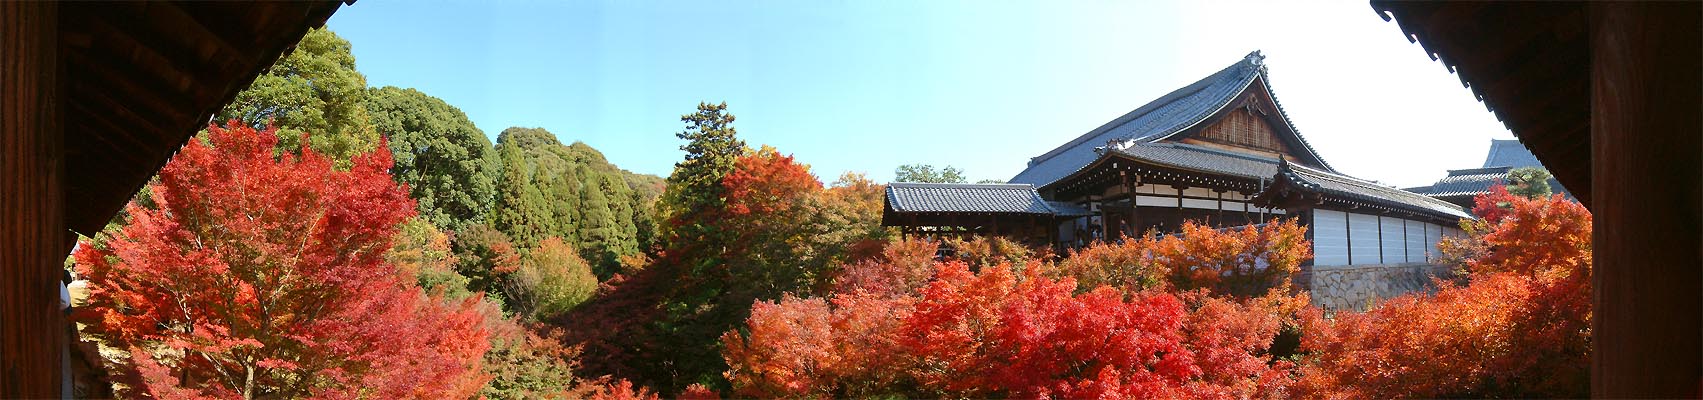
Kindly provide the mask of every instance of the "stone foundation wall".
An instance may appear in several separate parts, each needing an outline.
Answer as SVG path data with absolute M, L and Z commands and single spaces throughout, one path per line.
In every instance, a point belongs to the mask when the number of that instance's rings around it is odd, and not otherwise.
M 1431 277 L 1447 278 L 1450 267 L 1423 263 L 1403 263 L 1398 264 L 1330 266 L 1305 266 L 1298 282 L 1311 291 L 1312 304 L 1328 310 L 1349 310 L 1364 311 L 1380 300 L 1422 290 L 1430 291 L 1435 289 Z

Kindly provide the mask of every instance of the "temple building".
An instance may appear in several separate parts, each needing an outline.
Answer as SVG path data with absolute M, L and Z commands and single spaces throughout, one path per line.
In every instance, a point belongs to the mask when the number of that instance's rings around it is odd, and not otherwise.
M 1517 140 L 1492 139 L 1492 143 L 1482 166 L 1478 168 L 1449 170 L 1447 176 L 1428 186 L 1408 188 L 1406 190 L 1450 202 L 1468 209 L 1472 209 L 1475 197 L 1488 192 L 1490 187 L 1498 183 L 1507 184 L 1509 176 L 1509 172 L 1516 168 L 1529 167 L 1547 169 L 1526 147 Z M 1551 192 L 1573 199 L 1572 195 L 1552 176 L 1548 181 Z
M 1293 217 L 1308 227 L 1317 266 L 1375 265 L 1423 263 L 1436 254 L 1436 244 L 1442 236 L 1459 235 L 1457 220 L 1471 216 L 1459 205 L 1343 174 L 1332 168 L 1301 136 L 1274 97 L 1261 54 L 1257 50 L 1227 68 L 1159 98 L 1030 160 L 1027 168 L 1003 185 L 893 183 L 888 189 L 884 225 L 901 227 L 905 232 L 996 233 L 1037 244 L 1048 243 L 1060 249 L 1150 232 L 1175 233 L 1186 219 L 1228 228 Z

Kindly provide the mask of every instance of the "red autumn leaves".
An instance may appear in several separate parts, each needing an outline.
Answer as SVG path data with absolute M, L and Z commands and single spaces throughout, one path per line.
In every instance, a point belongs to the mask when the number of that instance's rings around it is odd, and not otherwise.
M 1528 200 L 1497 189 L 1480 200 L 1468 240 L 1444 245 L 1462 265 L 1464 286 L 1446 283 L 1436 292 L 1393 299 L 1366 313 L 1343 312 L 1328 320 L 1289 289 L 1289 278 L 1310 255 L 1303 228 L 1292 221 L 1223 231 L 1188 223 L 1180 236 L 1092 246 L 1057 262 L 1038 260 L 1001 242 L 960 243 L 966 260 L 934 261 L 935 245 L 913 241 L 872 245 L 865 232 L 824 227 L 856 224 L 880 202 L 867 184 L 824 189 L 802 164 L 766 148 L 740 157 L 722 182 L 726 205 L 703 220 L 722 238 L 713 255 L 725 261 L 693 283 L 786 290 L 800 295 L 750 304 L 749 319 L 719 337 L 728 393 L 739 396 L 1131 398 L 1578 396 L 1587 387 L 1590 344 L 1590 215 L 1578 204 L 1556 198 Z M 90 333 L 130 354 L 117 373 L 135 395 L 159 397 L 469 397 L 491 378 L 479 372 L 489 343 L 476 298 L 454 303 L 427 295 L 383 256 L 415 205 L 389 177 L 390 153 L 381 150 L 355 158 L 346 171 L 310 149 L 276 155 L 274 132 L 212 127 L 204 142 L 194 140 L 165 169 L 145 200 L 127 207 L 128 223 L 111 238 L 86 245 L 76 254 L 80 272 L 91 281 L 91 301 L 76 317 Z M 652 398 L 656 393 L 623 380 L 585 381 L 579 395 L 613 398 Z M 611 320 L 653 314 L 646 301 L 602 301 Z M 714 397 L 712 390 L 695 384 L 680 396 Z M 565 348 L 539 354 L 560 358 L 577 354 Z M 642 342 L 647 352 L 677 351 Z
M 1254 397 L 1352 398 L 1407 397 L 1567 397 L 1583 395 L 1588 387 L 1590 340 L 1590 216 L 1579 204 L 1559 198 L 1524 199 L 1497 190 L 1480 204 L 1503 207 L 1470 231 L 1478 253 L 1457 256 L 1465 263 L 1464 287 L 1444 280 L 1435 294 L 1419 293 L 1388 300 L 1368 313 L 1340 312 L 1328 320 L 1302 296 L 1286 295 L 1288 275 L 1308 256 L 1302 229 L 1291 223 L 1218 231 L 1194 224 L 1185 228 L 1185 237 L 1093 246 L 1057 263 L 969 265 L 959 261 L 933 263 L 934 246 L 917 242 L 891 243 L 880 257 L 844 266 L 830 295 L 756 303 L 744 327 L 722 335 L 732 392 L 738 396 L 799 397 L 1249 398 Z
M 390 179 L 391 155 L 385 148 L 355 158 L 347 172 L 335 169 L 331 160 L 307 148 L 296 154 L 273 155 L 277 139 L 272 130 L 259 131 L 234 123 L 228 128 L 211 127 L 205 141 L 193 140 L 161 171 L 158 183 L 151 185 L 151 204 L 131 204 L 126 210 L 130 222 L 104 244 L 85 244 L 76 255 L 80 273 L 90 279 L 91 301 L 75 318 L 112 345 L 128 350 L 134 370 L 119 370 L 133 392 L 161 397 L 466 397 L 485 384 L 478 371 L 480 358 L 488 346 L 481 318 L 473 309 L 474 299 L 450 304 L 426 296 L 383 258 L 400 223 L 414 214 L 413 200 Z
M 895 242 L 880 259 L 848 266 L 835 293 L 824 298 L 786 298 L 776 303 L 756 303 L 744 329 L 723 335 L 728 374 L 736 395 L 764 397 L 785 396 L 853 397 L 882 396 L 962 397 L 1282 397 L 1290 380 L 1291 363 L 1276 359 L 1267 351 L 1298 299 L 1275 293 L 1255 298 L 1218 298 L 1199 291 L 1177 292 L 1168 284 L 1153 288 L 1080 287 L 1064 268 L 1035 260 L 1023 265 L 977 265 L 979 273 L 963 262 L 932 263 L 933 245 Z M 1123 249 L 1094 249 L 1098 252 L 1132 251 L 1126 259 L 1176 256 L 1144 246 Z M 1244 235 L 1201 229 L 1193 233 L 1203 239 L 1234 241 Z
M 1530 199 L 1512 195 L 1498 187 L 1479 198 L 1475 211 L 1486 218 L 1468 224 L 1471 236 L 1462 242 L 1445 241 L 1444 252 L 1464 252 L 1466 285 L 1445 283 L 1435 295 L 1398 297 L 1366 313 L 1344 313 L 1329 322 L 1316 316 L 1308 320 L 1303 348 L 1316 356 L 1303 372 L 1302 393 L 1329 398 L 1428 397 L 1581 397 L 1588 395 L 1591 343 L 1591 216 L 1580 204 L 1558 197 Z

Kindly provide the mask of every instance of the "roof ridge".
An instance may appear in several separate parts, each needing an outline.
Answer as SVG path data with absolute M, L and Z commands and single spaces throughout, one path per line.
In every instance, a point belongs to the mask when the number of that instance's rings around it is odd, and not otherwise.
M 1479 174 L 1495 172 L 1500 173 L 1504 173 L 1510 171 L 1514 167 L 1508 166 L 1493 166 L 1489 167 L 1447 170 L 1450 176 L 1455 176 L 1458 174 Z
M 1288 115 L 1286 110 L 1278 99 L 1270 81 L 1269 72 L 1262 66 L 1260 73 L 1264 82 L 1264 88 L 1272 101 L 1274 106 L 1278 109 L 1280 116 L 1301 143 L 1307 152 L 1320 162 L 1320 163 L 1326 170 L 1334 172 L 1336 171 L 1318 151 L 1310 145 L 1310 144 L 1300 132 Z
M 1254 50 L 1242 59 L 1214 73 L 1200 79 L 1190 84 L 1174 90 L 1077 137 L 1039 156 L 1031 158 L 1028 165 L 1034 166 L 1068 151 L 1110 130 L 1164 107 L 1177 100 L 1194 94 L 1210 86 L 1223 76 L 1246 67 L 1260 67 L 1264 58 L 1258 50 Z M 1257 73 L 1251 76 L 1261 75 Z
M 975 184 L 965 183 L 943 183 L 921 182 L 892 182 L 887 185 L 891 187 L 914 188 L 965 188 L 988 189 L 1017 189 L 1034 190 L 1034 185 L 1023 183 L 1005 183 L 1001 184 L 989 183 L 979 183 Z

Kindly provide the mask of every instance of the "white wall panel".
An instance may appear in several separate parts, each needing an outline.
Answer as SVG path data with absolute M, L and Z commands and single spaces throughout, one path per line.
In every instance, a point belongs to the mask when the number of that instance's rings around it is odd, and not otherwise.
M 1423 262 L 1427 261 L 1427 252 L 1425 228 L 1425 224 L 1417 221 L 1406 221 L 1406 238 L 1407 262 Z
M 1433 258 L 1440 254 L 1437 247 L 1437 244 L 1440 240 L 1442 233 L 1442 228 L 1440 225 L 1432 223 L 1427 223 L 1426 226 L 1426 250 L 1430 258 Z
M 1140 196 L 1137 196 L 1137 204 L 1141 206 L 1162 207 L 1178 207 L 1178 200 L 1174 197 L 1141 196 Z
M 1381 236 L 1381 243 L 1383 258 L 1383 263 L 1390 264 L 1405 262 L 1406 258 L 1405 245 L 1405 231 L 1402 225 L 1402 220 L 1398 218 L 1379 216 Z
M 1183 199 L 1183 206 L 1186 208 L 1196 208 L 1217 210 L 1219 201 L 1215 200 Z
M 1228 211 L 1244 212 L 1242 211 L 1249 206 L 1245 203 L 1239 202 L 1235 202 L 1226 200 L 1223 204 L 1222 209 Z M 1250 211 L 1253 209 L 1246 209 Z
M 1350 255 L 1350 264 L 1377 264 L 1381 262 L 1378 223 L 1378 217 L 1372 215 L 1349 213 L 1349 234 L 1351 250 Z
M 1313 212 L 1312 227 L 1315 259 L 1314 265 L 1324 266 L 1337 265 L 1345 265 L 1349 264 L 1346 219 L 1346 214 L 1340 211 L 1324 210 L 1320 209 Z

